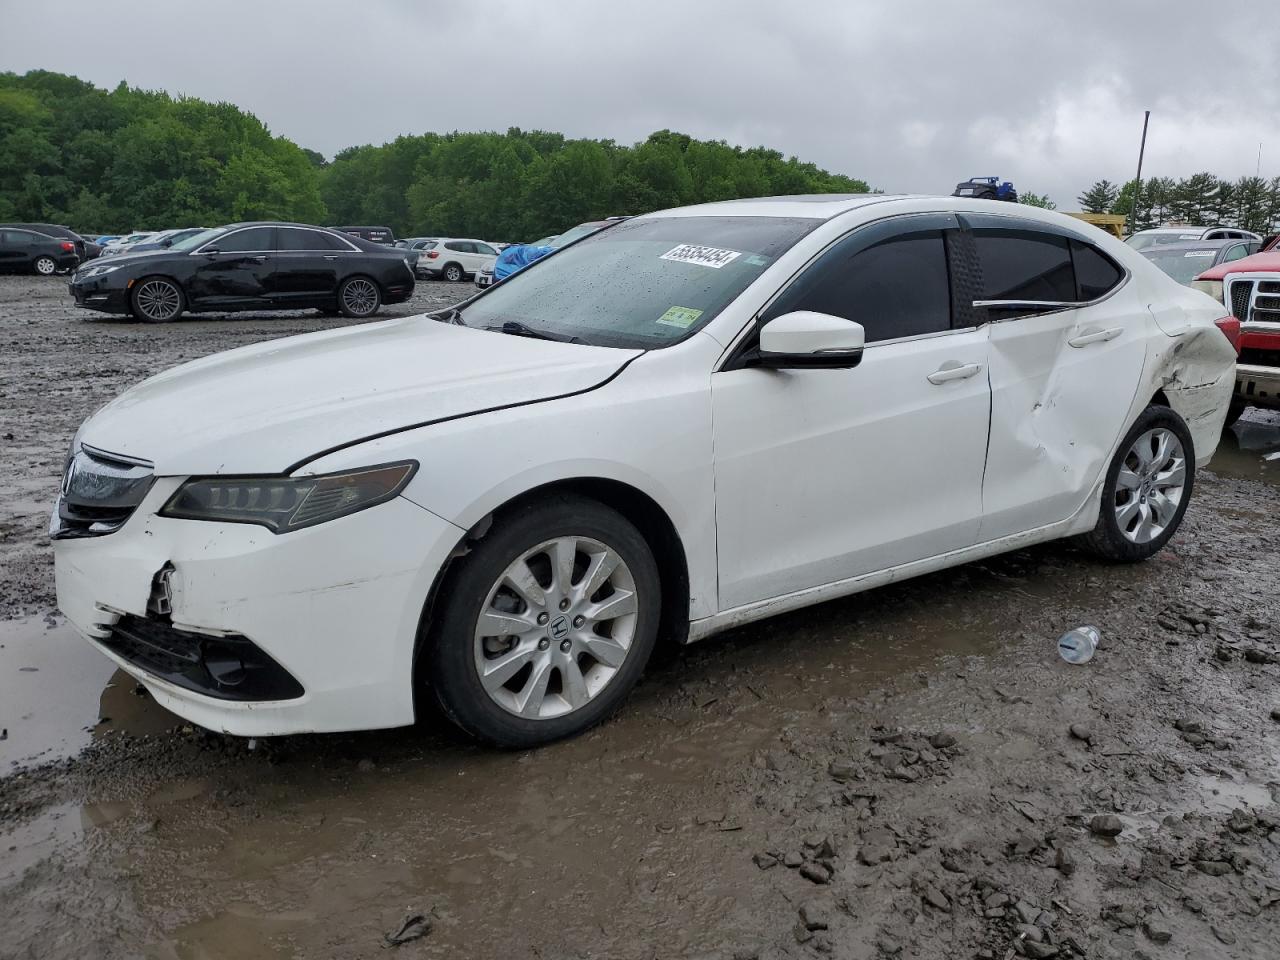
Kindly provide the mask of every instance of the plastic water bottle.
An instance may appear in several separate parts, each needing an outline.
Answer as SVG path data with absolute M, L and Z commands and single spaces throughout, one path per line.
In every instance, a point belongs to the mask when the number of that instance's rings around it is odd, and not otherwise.
M 1058 648 L 1061 656 L 1066 662 L 1077 665 L 1087 663 L 1092 658 L 1100 640 L 1100 632 L 1097 627 L 1087 625 L 1074 628 L 1063 635 L 1058 642 Z

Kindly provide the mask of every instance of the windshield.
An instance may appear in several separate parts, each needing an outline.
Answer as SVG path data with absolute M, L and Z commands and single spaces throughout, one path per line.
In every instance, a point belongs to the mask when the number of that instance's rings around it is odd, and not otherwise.
M 604 224 L 583 224 L 570 229 L 564 233 L 548 240 L 545 244 L 556 248 L 565 246 L 583 237 L 596 232 L 603 228 Z
M 1147 251 L 1143 254 L 1165 273 L 1180 283 L 1189 284 L 1198 274 L 1214 265 L 1218 249 L 1159 249 L 1158 247 Z
M 605 346 L 660 348 L 684 339 L 714 318 L 778 257 L 819 224 L 820 220 L 772 217 L 669 217 L 622 222 L 545 258 L 503 281 L 464 309 L 462 319 L 467 326 L 485 328 L 514 323 L 551 337 Z
M 1202 240 L 1202 229 L 1192 227 L 1185 231 L 1153 232 L 1138 233 L 1128 238 L 1125 242 L 1137 250 L 1143 250 L 1153 246 L 1165 244 L 1185 242 L 1189 240 Z
M 223 227 L 217 227 L 204 230 L 173 243 L 168 249 L 175 252 L 184 252 L 193 250 L 217 236 L 225 232 L 229 228 Z

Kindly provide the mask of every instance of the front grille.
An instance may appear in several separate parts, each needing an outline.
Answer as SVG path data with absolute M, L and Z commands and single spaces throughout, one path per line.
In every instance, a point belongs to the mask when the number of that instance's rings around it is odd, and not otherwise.
M 1230 292 L 1231 310 L 1233 315 L 1243 323 L 1249 319 L 1248 315 L 1254 282 L 1247 280 L 1239 280 L 1231 283 Z
M 1253 301 L 1251 320 L 1255 322 L 1280 322 L 1280 282 L 1263 280 L 1258 282 Z
M 303 687 L 292 675 L 246 637 L 237 634 L 213 637 L 182 630 L 158 619 L 125 615 L 113 626 L 108 637 L 101 641 L 107 648 L 139 668 L 181 687 L 218 699 L 242 702 L 256 702 L 294 699 L 303 695 Z

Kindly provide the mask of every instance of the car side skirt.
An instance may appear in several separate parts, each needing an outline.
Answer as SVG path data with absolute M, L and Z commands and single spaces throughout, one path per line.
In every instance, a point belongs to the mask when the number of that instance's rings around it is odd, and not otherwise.
M 1086 532 L 1096 524 L 1101 490 L 1098 484 L 1081 510 L 1070 518 L 1034 529 L 920 560 L 733 608 L 708 617 L 691 621 L 687 643 L 705 639 L 725 630 L 776 615 L 977 560 L 1040 543 Z

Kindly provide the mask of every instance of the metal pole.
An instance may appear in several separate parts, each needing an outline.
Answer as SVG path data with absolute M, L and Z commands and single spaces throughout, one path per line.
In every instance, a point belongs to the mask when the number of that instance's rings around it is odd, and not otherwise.
M 1138 203 L 1140 195 L 1142 166 L 1150 114 L 1148 109 L 1144 114 L 1144 121 L 1134 189 L 1129 221 L 1130 235 L 1137 232 Z

